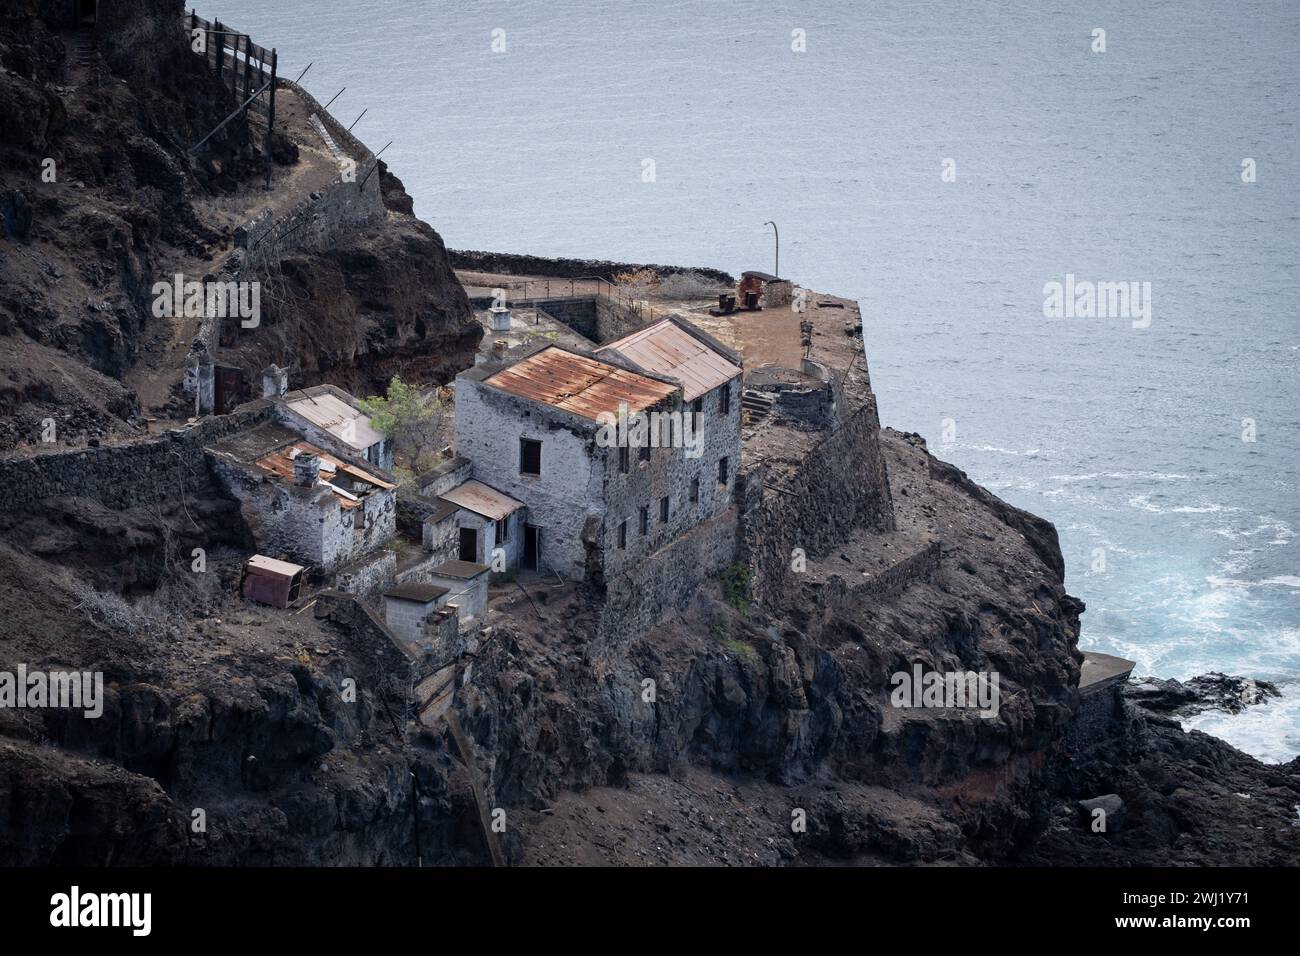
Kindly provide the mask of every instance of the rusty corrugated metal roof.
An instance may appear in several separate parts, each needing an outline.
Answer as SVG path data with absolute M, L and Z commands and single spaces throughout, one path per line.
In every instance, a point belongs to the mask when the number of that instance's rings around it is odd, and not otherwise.
M 626 402 L 630 411 L 634 412 L 655 405 L 672 395 L 677 390 L 673 385 L 582 355 L 551 346 L 487 378 L 484 384 L 594 420 L 602 413 L 617 414 L 621 403 Z
M 441 495 L 440 498 L 495 521 L 503 518 L 524 506 L 523 503 L 477 480 L 469 480 Z
M 307 452 L 317 455 L 323 461 L 322 474 L 326 475 L 330 469 L 324 467 L 325 463 L 333 466 L 336 476 L 339 471 L 384 489 L 394 489 L 395 485 L 340 460 L 308 442 L 300 441 L 260 458 L 254 463 L 259 467 L 289 482 L 293 481 L 293 459 L 298 453 Z M 355 508 L 361 505 L 360 500 L 350 500 L 337 489 L 332 489 L 344 508 Z M 328 484 L 329 478 L 324 480 Z
M 667 318 L 605 345 L 597 354 L 607 350 L 616 351 L 642 368 L 676 379 L 682 383 L 685 400 L 689 402 L 741 374 L 742 369 Z

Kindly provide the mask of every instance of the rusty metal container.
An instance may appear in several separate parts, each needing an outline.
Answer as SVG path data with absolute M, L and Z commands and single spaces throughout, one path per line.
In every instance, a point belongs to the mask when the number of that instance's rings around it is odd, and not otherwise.
M 245 599 L 279 608 L 286 608 L 299 598 L 305 567 L 259 555 L 254 555 L 245 562 L 241 586 L 241 593 Z

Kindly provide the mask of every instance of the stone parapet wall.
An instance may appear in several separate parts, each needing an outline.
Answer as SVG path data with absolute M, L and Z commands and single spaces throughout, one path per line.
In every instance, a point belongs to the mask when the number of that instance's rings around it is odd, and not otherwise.
M 824 585 L 817 589 L 815 598 L 817 613 L 822 616 L 831 616 L 849 611 L 868 600 L 882 601 L 898 594 L 915 584 L 932 582 L 940 566 L 942 549 L 941 541 L 932 541 L 922 546 L 882 571 L 851 584 L 839 575 L 833 575 Z
M 374 157 L 369 148 L 321 106 L 319 102 L 311 93 L 294 81 L 277 78 L 277 87 L 291 90 L 307 105 L 310 111 L 318 115 L 338 146 L 357 162 L 359 174 L 363 175 Z

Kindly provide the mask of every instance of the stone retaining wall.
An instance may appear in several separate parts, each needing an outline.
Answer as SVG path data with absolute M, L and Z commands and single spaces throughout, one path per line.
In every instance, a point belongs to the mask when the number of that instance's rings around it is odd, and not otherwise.
M 645 632 L 666 615 L 686 610 L 700 585 L 717 576 L 720 571 L 736 560 L 738 527 L 737 508 L 732 508 L 700 524 L 658 551 L 633 564 L 628 565 L 607 579 L 605 599 L 597 632 L 599 638 L 614 641 L 624 641 Z
M 736 278 L 721 270 L 705 267 L 689 267 L 631 263 L 600 260 L 543 257 L 521 254 L 449 249 L 448 254 L 453 268 L 487 273 L 568 278 L 600 278 L 612 281 L 615 274 L 650 269 L 661 277 L 691 271 L 727 287 L 736 286 Z
M 394 696 L 400 701 L 408 701 L 414 685 L 435 670 L 435 661 L 420 648 L 400 640 L 383 622 L 378 613 L 367 607 L 353 595 L 327 589 L 317 594 L 313 615 L 337 626 L 350 660 L 358 663 L 359 672 L 355 677 L 359 690 L 381 691 L 388 697 L 391 708 Z M 394 716 L 401 720 L 401 708 L 394 708 Z
M 341 174 L 320 190 L 311 193 L 272 221 L 264 211 L 248 221 L 236 231 L 235 242 L 245 253 L 238 265 L 239 277 L 250 279 L 257 273 L 292 253 L 304 249 L 320 249 L 336 243 L 354 231 L 380 221 L 384 216 L 378 173 L 370 175 L 363 186 L 361 182 L 367 168 L 359 162 L 354 181 L 345 181 Z
M 0 498 L 0 512 L 11 512 L 28 508 L 45 499 L 64 496 L 92 498 L 112 509 L 127 508 L 151 498 L 162 475 L 177 495 L 208 486 L 208 468 L 202 448 L 224 437 L 269 419 L 272 409 L 269 401 L 245 404 L 237 413 L 207 418 L 192 426 L 176 429 L 161 436 L 128 443 L 44 454 L 28 458 L 0 461 L 0 486 L 7 490 Z
M 742 557 L 752 570 L 751 594 L 760 603 L 773 599 L 785 589 L 793 550 L 797 548 L 814 557 L 837 546 L 855 528 L 873 528 L 884 531 L 894 529 L 893 507 L 879 434 L 879 423 L 874 397 L 870 395 L 852 410 L 844 408 L 838 428 L 830 429 L 793 472 L 776 476 L 764 465 L 752 466 L 742 473 L 736 494 L 741 505 Z

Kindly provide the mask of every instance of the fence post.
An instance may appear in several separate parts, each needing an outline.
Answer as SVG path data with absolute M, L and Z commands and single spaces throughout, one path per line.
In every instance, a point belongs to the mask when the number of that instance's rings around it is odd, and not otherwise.
M 247 97 L 252 93 L 251 82 L 251 61 L 252 57 L 251 48 L 251 39 L 248 35 L 244 35 L 244 51 L 245 55 L 244 72 L 244 83 L 243 98 Z
M 231 48 L 231 57 L 232 61 L 231 72 L 231 95 L 238 103 L 238 94 L 237 87 L 239 70 L 238 55 L 239 38 L 236 36 Z M 224 38 L 223 43 L 222 57 L 224 62 Z
M 270 190 L 272 165 L 272 139 L 274 130 L 275 112 L 275 98 L 278 60 L 277 51 L 274 47 L 271 52 L 271 72 L 269 92 L 268 121 L 265 150 L 266 154 L 266 188 Z
M 214 20 L 213 25 L 214 29 L 212 35 L 215 39 L 215 45 L 213 49 L 218 80 L 224 87 L 224 38 L 222 34 L 224 29 L 219 20 Z

